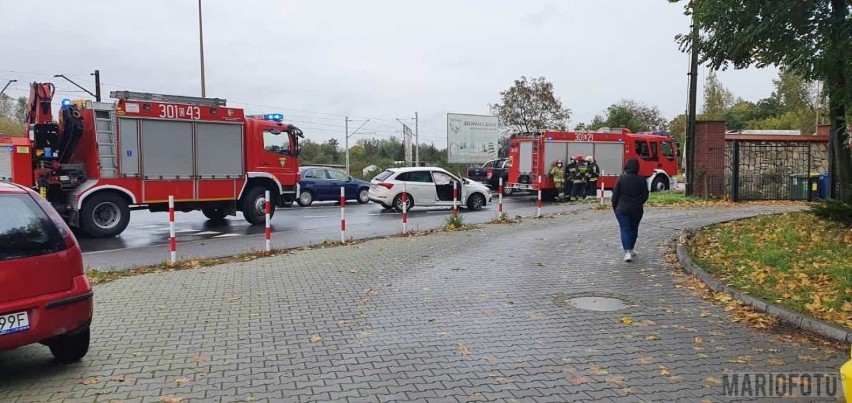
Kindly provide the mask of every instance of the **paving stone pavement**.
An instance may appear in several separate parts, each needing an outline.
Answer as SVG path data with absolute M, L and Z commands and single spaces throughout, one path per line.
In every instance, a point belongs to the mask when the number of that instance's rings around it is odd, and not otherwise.
M 773 211 L 778 208 L 752 206 L 733 209 L 648 209 L 640 233 L 637 261 L 622 263 L 616 223 L 610 211 L 589 211 L 507 225 L 489 225 L 477 230 L 375 240 L 350 246 L 297 252 L 277 257 L 192 270 L 139 276 L 97 286 L 92 349 L 81 363 L 63 367 L 53 363 L 46 347 L 34 346 L 0 354 L 0 402 L 166 401 L 167 396 L 193 401 L 367 401 L 692 401 L 747 400 L 721 397 L 721 386 L 711 383 L 726 371 L 837 371 L 845 356 L 836 350 L 783 340 L 776 334 L 751 329 L 730 321 L 724 310 L 675 285 L 674 269 L 663 262 L 664 242 L 680 229 Z M 618 312 L 591 312 L 567 306 L 564 299 L 577 295 L 608 295 L 624 299 L 634 306 Z M 618 322 L 624 315 L 634 319 L 633 326 Z

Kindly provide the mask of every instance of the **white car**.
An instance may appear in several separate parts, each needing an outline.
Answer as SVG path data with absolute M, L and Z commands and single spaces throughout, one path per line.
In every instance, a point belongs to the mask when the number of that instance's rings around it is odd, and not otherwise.
M 403 187 L 408 195 L 406 209 L 410 210 L 413 206 L 453 206 L 453 182 L 458 188 L 458 205 L 473 210 L 479 210 L 484 206 L 491 202 L 491 193 L 489 188 L 483 184 L 467 179 L 461 179 L 438 167 L 407 167 L 405 168 L 392 168 L 382 172 L 373 178 L 368 194 L 370 200 L 381 205 L 385 208 L 393 208 L 398 211 L 402 211 L 403 204 L 402 199 Z

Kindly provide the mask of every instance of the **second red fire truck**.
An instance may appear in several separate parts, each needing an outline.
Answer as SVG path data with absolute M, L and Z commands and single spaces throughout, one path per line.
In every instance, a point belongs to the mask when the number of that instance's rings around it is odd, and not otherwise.
M 603 128 L 593 132 L 570 132 L 552 131 L 537 133 L 521 133 L 511 136 L 509 143 L 509 151 L 510 165 L 508 177 L 508 187 L 518 190 L 542 190 L 544 199 L 555 196 L 556 188 L 548 173 L 554 161 L 561 159 L 566 166 L 571 157 L 579 155 L 585 156 L 592 155 L 603 173 L 597 186 L 603 185 L 606 189 L 612 189 L 618 176 L 622 173 L 624 163 L 630 158 L 636 158 L 640 164 L 639 175 L 647 178 L 649 188 L 654 192 L 671 188 L 671 181 L 678 172 L 677 149 L 673 139 L 668 136 L 650 133 L 633 133 L 628 129 L 613 129 Z
M 0 137 L 0 178 L 33 188 L 49 201 L 71 225 L 95 237 L 110 237 L 120 234 L 128 225 L 131 210 L 167 211 L 169 196 L 173 196 L 177 211 L 201 210 L 209 219 L 221 219 L 240 210 L 250 224 L 264 223 L 265 191 L 269 191 L 274 206 L 291 203 L 295 198 L 299 176 L 299 139 L 304 135 L 297 127 L 283 122 L 281 113 L 247 117 L 242 109 L 226 106 L 225 99 L 192 97 L 120 91 L 110 93 L 117 102 L 62 101 L 57 120 L 52 114 L 53 84 L 32 82 L 27 108 L 27 137 Z

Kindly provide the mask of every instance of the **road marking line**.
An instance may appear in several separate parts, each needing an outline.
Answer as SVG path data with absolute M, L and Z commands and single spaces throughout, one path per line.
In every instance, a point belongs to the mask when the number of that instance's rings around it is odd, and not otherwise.
M 227 233 L 229 234 L 224 234 L 212 237 L 215 238 L 220 238 L 233 237 L 240 236 L 240 234 L 239 234 Z
M 304 218 L 326 218 L 330 216 L 328 216 L 304 216 Z
M 221 234 L 220 232 L 212 231 L 204 231 L 196 234 L 194 235 L 200 235 L 198 236 L 206 235 L 210 235 Z

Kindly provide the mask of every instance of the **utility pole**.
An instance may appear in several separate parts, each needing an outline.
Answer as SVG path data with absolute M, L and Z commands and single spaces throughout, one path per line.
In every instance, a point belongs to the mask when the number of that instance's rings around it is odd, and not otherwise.
M 695 15 L 695 10 L 693 4 L 692 25 L 691 56 L 690 64 L 689 81 L 688 110 L 686 137 L 686 186 L 685 193 L 688 197 L 694 195 L 695 167 L 696 115 L 697 91 L 698 57 L 698 49 L 699 29 Z M 705 193 L 708 189 L 704 189 Z
M 365 120 L 350 136 L 349 132 L 349 128 L 348 130 L 350 120 L 347 115 L 345 118 L 345 149 L 346 169 L 346 173 L 350 175 L 350 161 L 349 138 L 354 135 L 365 125 L 370 121 L 369 119 Z
M 415 166 L 419 167 L 420 165 L 419 154 L 419 119 L 418 112 L 415 112 Z
M 2 96 L 11 83 L 17 82 L 17 80 L 12 79 L 10 80 L 9 80 L 0 92 L 0 96 Z
M 199 29 L 200 54 L 201 78 L 201 96 L 206 98 L 205 77 L 205 72 L 204 53 L 203 49 L 204 45 L 203 37 L 202 16 L 202 7 L 201 0 L 198 0 L 198 7 Z
M 95 79 L 95 97 L 97 102 L 101 102 L 101 90 L 100 79 L 99 70 L 96 69 L 91 75 L 93 75 Z

